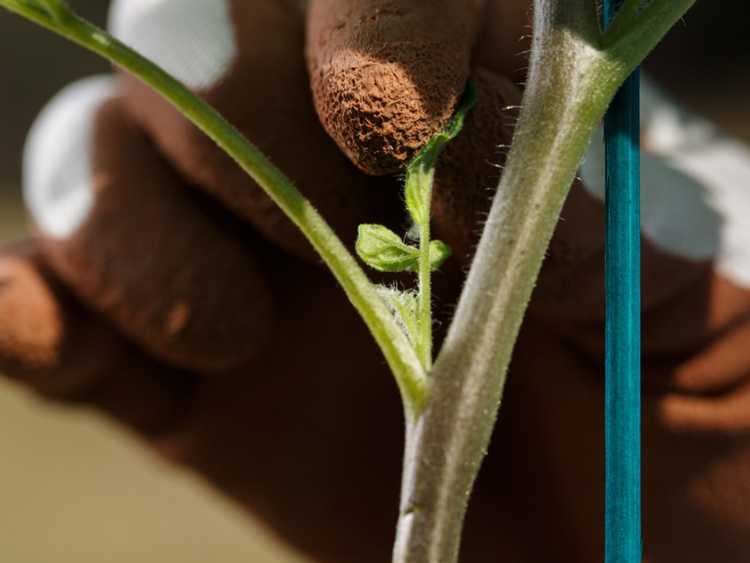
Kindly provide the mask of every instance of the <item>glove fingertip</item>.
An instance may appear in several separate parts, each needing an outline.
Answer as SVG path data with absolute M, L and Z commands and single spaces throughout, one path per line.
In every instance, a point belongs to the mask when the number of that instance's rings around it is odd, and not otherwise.
M 60 305 L 26 251 L 18 249 L 14 253 L 0 256 L 0 348 L 0 369 L 9 373 L 34 372 L 53 369 L 59 361 L 62 344 L 65 338 Z
M 470 58 L 479 22 L 481 2 L 460 2 L 449 0 L 430 3 L 406 1 L 396 8 L 369 0 L 314 0 L 309 10 L 307 48 L 308 66 L 316 109 L 323 125 L 339 147 L 357 167 L 369 174 L 382 175 L 399 171 L 418 150 L 448 122 L 464 89 L 470 70 Z

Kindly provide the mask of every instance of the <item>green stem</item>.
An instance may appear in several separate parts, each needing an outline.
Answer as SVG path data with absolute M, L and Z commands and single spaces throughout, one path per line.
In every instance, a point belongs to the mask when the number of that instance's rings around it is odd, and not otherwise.
M 418 331 L 416 347 L 425 370 L 429 373 L 433 362 L 433 338 L 431 277 L 433 269 L 439 265 L 432 260 L 439 258 L 432 253 L 433 243 L 440 252 L 450 251 L 442 242 L 431 240 L 431 211 L 435 172 L 440 155 L 450 141 L 454 139 L 463 128 L 467 114 L 474 107 L 477 98 L 475 85 L 470 81 L 453 117 L 443 130 L 437 133 L 411 162 L 407 168 L 405 191 L 406 206 L 418 230 L 419 238 L 419 248 L 418 273 L 419 293 L 417 309 L 417 323 Z
M 330 269 L 367 325 L 381 349 L 398 383 L 408 417 L 413 417 L 419 412 L 426 398 L 426 374 L 416 353 L 376 290 L 354 258 L 315 208 L 281 172 L 252 144 L 212 107 L 159 67 L 100 29 L 80 17 L 68 9 L 56 9 L 51 13 L 36 1 L 0 0 L 0 5 L 41 25 L 98 54 L 142 80 L 175 106 L 180 112 L 213 140 L 242 167 L 301 230 Z
M 568 9 L 551 17 L 548 11 L 537 11 L 532 63 L 522 111 L 505 169 L 453 322 L 430 377 L 430 403 L 415 424 L 409 428 L 403 480 L 401 512 L 394 555 L 394 563 L 454 563 L 457 559 L 468 497 L 487 448 L 496 417 L 515 340 L 556 221 L 591 134 L 603 113 L 616 85 L 604 58 L 595 48 L 598 31 L 595 13 L 581 1 L 565 3 Z M 605 75 L 612 84 L 604 91 L 599 84 Z M 576 34 L 561 31 L 562 23 L 576 30 Z
M 419 286 L 418 321 L 419 339 L 418 352 L 421 357 L 423 368 L 428 374 L 432 367 L 433 357 L 432 297 L 431 286 L 432 267 L 430 254 L 431 232 L 430 215 L 432 192 L 432 180 L 435 173 L 431 173 L 429 180 L 429 186 L 425 190 L 425 205 L 427 219 L 419 224 L 420 247 L 419 268 L 418 274 Z

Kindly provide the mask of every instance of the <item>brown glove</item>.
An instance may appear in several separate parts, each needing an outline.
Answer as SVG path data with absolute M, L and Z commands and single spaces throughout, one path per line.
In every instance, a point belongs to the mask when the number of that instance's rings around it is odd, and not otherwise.
M 355 312 L 305 242 L 259 188 L 170 107 L 131 77 L 99 78 L 72 85 L 43 112 L 30 136 L 26 152 L 25 193 L 37 227 L 34 240 L 5 248 L 0 265 L 0 365 L 4 372 L 47 396 L 94 406 L 124 422 L 158 451 L 190 467 L 263 518 L 292 545 L 324 562 L 388 561 L 396 516 L 402 435 L 399 399 L 383 360 Z M 405 222 L 398 179 L 361 173 L 394 171 L 444 122 L 469 75 L 479 83 L 480 99 L 463 134 L 448 150 L 439 169 L 435 198 L 435 228 L 457 252 L 436 277 L 438 308 L 445 327 L 503 160 L 520 94 L 509 79 L 523 62 L 515 53 L 528 18 L 523 2 L 441 3 L 442 10 L 428 10 L 416 2 L 310 2 L 270 0 L 201 2 L 120 0 L 113 5 L 112 30 L 202 93 L 291 177 L 351 246 L 358 223 L 381 222 L 403 230 Z M 689 146 L 674 142 L 686 120 L 669 118 L 670 105 L 654 101 L 645 143 L 655 156 L 645 169 L 644 307 L 646 447 L 645 456 L 645 548 L 650 563 L 744 562 L 750 558 L 748 499 L 750 398 L 745 382 L 750 294 L 739 214 L 747 200 L 738 189 L 750 176 L 748 151 L 709 132 Z M 574 185 L 521 336 L 496 436 L 474 497 L 467 525 L 464 561 L 599 561 L 602 548 L 602 208 L 597 198 L 600 157 L 593 147 L 583 170 L 588 189 Z

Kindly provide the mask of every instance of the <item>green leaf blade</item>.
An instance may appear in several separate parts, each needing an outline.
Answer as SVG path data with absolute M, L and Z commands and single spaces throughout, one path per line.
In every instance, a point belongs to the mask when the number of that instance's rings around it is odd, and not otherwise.
M 370 224 L 359 225 L 357 242 L 355 247 L 358 255 L 369 267 L 381 272 L 397 272 L 414 271 L 418 268 L 419 253 L 418 249 L 407 244 L 395 233 L 382 225 Z

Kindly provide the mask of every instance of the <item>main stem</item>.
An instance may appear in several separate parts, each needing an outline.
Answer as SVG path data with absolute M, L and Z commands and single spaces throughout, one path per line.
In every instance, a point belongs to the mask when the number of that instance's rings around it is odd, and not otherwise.
M 429 401 L 423 414 L 408 429 L 400 516 L 393 559 L 395 563 L 453 563 L 457 560 L 468 497 L 489 444 L 514 344 L 540 267 L 563 204 L 592 133 L 624 75 L 596 48 L 599 34 L 593 3 L 585 1 L 541 1 L 537 2 L 533 52 L 523 109 L 506 166 L 453 323 L 430 377 Z

